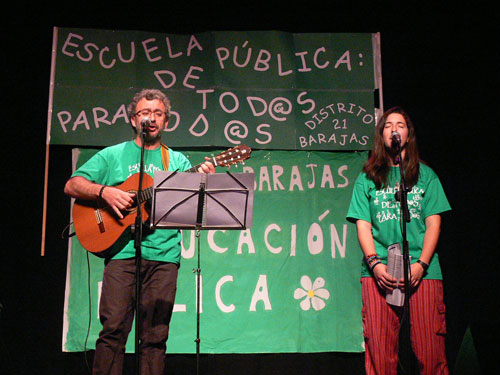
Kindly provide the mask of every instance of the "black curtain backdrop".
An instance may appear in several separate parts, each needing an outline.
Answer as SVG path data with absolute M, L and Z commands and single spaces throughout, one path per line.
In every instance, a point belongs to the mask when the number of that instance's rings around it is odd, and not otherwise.
M 439 249 L 445 280 L 445 296 L 448 312 L 448 357 L 452 373 L 462 374 L 472 370 L 458 366 L 464 334 L 469 328 L 473 339 L 472 351 L 467 351 L 467 362 L 473 369 L 476 358 L 482 370 L 497 368 L 494 360 L 497 350 L 493 343 L 498 333 L 498 314 L 497 279 L 499 262 L 495 191 L 498 157 L 496 142 L 498 131 L 498 104 L 493 101 L 499 89 L 497 68 L 499 61 L 497 28 L 491 17 L 493 10 L 447 4 L 424 8 L 423 3 L 385 8 L 351 2 L 347 8 L 325 2 L 297 4 L 286 3 L 273 7 L 269 3 L 240 5 L 215 1 L 202 5 L 186 1 L 182 4 L 161 6 L 157 2 L 95 6 L 87 2 L 60 4 L 30 4 L 19 1 L 5 9 L 2 27 L 3 109 L 4 145 L 2 149 L 3 183 L 2 245 L 0 255 L 0 374 L 87 374 L 86 360 L 91 363 L 94 353 L 62 353 L 62 325 L 68 241 L 60 236 L 69 220 L 70 201 L 63 193 L 63 186 L 71 171 L 70 150 L 62 146 L 51 146 L 50 151 L 46 255 L 40 257 L 47 111 L 53 26 L 157 31 L 161 32 L 188 33 L 217 30 L 280 30 L 292 32 L 381 32 L 384 108 L 400 105 L 407 109 L 416 125 L 421 155 L 439 175 L 454 211 L 445 215 Z M 201 355 L 202 374 L 364 374 L 363 354 L 341 353 L 305 354 Z M 194 355 L 168 355 L 170 374 L 194 374 L 196 364 Z M 128 356 L 128 373 L 133 374 L 134 356 Z

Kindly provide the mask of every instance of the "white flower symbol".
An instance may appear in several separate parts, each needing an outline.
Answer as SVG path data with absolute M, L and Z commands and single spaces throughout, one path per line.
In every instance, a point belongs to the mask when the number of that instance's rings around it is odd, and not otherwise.
M 329 299 L 330 295 L 329 291 L 327 289 L 323 288 L 325 284 L 325 280 L 321 277 L 319 277 L 315 280 L 313 284 L 310 278 L 305 274 L 301 279 L 301 284 L 302 288 L 297 288 L 294 293 L 294 298 L 299 299 L 304 298 L 300 303 L 301 308 L 306 311 L 310 309 L 311 305 L 317 311 L 323 309 L 326 305 L 325 300 Z

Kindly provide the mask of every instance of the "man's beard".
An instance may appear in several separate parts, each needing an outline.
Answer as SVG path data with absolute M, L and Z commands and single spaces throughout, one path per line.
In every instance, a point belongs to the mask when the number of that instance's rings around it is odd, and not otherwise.
M 158 132 L 156 134 L 152 134 L 156 132 L 157 131 L 153 132 L 147 131 L 144 133 L 144 143 L 147 145 L 153 145 L 157 143 L 159 141 L 161 141 L 162 130 L 164 130 L 160 127 Z
M 160 139 L 161 141 L 161 132 L 159 132 L 155 135 L 150 135 L 152 134 L 147 132 L 144 137 L 144 140 L 145 144 L 150 145 L 157 143 Z

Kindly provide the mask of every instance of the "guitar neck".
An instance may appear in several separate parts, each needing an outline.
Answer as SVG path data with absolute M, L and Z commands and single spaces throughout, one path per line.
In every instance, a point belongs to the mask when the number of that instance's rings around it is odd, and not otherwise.
M 185 172 L 190 173 L 196 173 L 198 169 L 199 168 L 205 163 L 201 163 L 192 167 L 185 171 Z M 208 161 L 214 165 L 216 167 L 218 166 L 215 158 L 211 157 Z

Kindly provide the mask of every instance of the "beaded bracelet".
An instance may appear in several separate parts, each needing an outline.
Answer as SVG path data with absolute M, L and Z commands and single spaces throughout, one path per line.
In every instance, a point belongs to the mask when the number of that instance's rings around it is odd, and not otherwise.
M 372 254 L 374 255 L 368 255 L 366 258 L 366 263 L 369 269 L 371 270 L 375 269 L 373 268 L 380 263 L 381 263 L 381 261 L 377 254 Z

